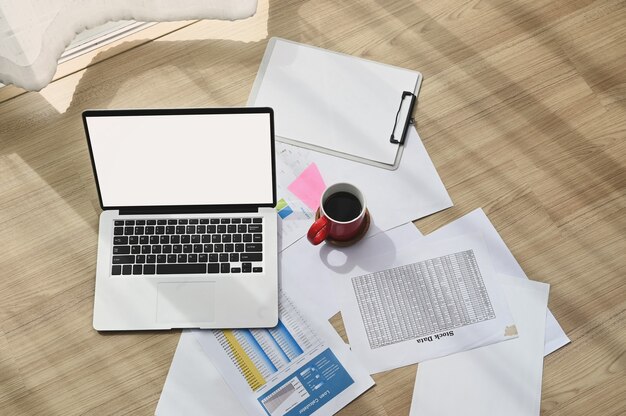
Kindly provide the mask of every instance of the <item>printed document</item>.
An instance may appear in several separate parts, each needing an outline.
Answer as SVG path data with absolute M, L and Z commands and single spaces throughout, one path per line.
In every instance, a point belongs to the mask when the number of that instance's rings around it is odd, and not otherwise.
M 348 276 L 338 279 L 338 291 L 342 315 L 352 349 L 368 368 L 371 374 L 515 338 L 517 333 L 505 299 L 498 285 L 485 247 L 478 238 L 460 237 L 433 243 L 426 238 L 399 251 L 393 268 L 380 270 L 366 275 Z
M 276 327 L 268 329 L 240 329 L 207 331 L 197 330 L 193 332 L 205 352 L 211 359 L 248 413 L 253 415 L 264 414 L 272 416 L 293 415 L 303 416 L 312 415 L 332 415 L 375 384 L 367 372 L 327 321 L 316 321 L 303 315 L 296 307 L 290 298 L 281 292 L 279 306 L 279 321 Z
M 479 208 L 429 234 L 427 238 L 447 239 L 462 234 L 480 234 L 489 251 L 495 271 L 499 274 L 509 275 L 518 278 L 529 279 L 526 275 L 483 210 Z M 556 350 L 569 343 L 569 339 L 557 321 L 552 313 L 548 309 L 546 321 L 545 348 L 544 355 L 547 355 Z
M 415 128 L 411 126 L 408 130 L 402 160 L 397 170 L 392 171 L 283 143 L 276 142 L 277 195 L 279 206 L 276 207 L 279 214 L 279 252 L 304 236 L 314 221 L 315 210 L 307 205 L 309 194 L 303 200 L 293 193 L 293 184 L 314 162 L 326 186 L 341 182 L 349 182 L 358 187 L 364 194 L 371 217 L 372 223 L 366 237 L 381 231 L 386 231 L 411 221 L 434 213 L 452 206 L 452 202 Z
M 540 410 L 542 379 L 544 338 L 549 285 L 543 283 L 501 275 L 499 282 L 505 293 L 519 332 L 519 338 L 507 342 L 495 344 L 421 363 L 418 367 L 410 415 L 454 416 L 459 415 L 477 416 L 492 415 L 522 416 L 539 415 Z

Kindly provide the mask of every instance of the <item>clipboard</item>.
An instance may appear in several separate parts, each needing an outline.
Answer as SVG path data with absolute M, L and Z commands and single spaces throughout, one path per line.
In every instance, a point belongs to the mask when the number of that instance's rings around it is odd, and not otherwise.
M 391 170 L 398 169 L 411 116 L 422 81 L 421 73 L 279 38 L 273 37 L 269 41 L 248 101 L 248 106 L 266 106 L 274 108 L 276 140 L 355 161 Z

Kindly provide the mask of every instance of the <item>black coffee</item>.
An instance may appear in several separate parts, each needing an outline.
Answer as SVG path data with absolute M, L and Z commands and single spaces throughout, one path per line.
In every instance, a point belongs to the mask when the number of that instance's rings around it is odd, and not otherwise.
M 351 193 L 342 191 L 331 195 L 326 200 L 323 205 L 325 213 L 332 219 L 336 221 L 343 222 L 350 221 L 358 217 L 362 210 L 362 206 L 358 198 Z

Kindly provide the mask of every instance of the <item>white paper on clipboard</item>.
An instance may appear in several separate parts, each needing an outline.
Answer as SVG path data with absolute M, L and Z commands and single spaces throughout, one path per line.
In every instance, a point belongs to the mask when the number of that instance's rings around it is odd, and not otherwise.
M 392 66 L 273 37 L 269 42 L 248 101 L 248 106 L 268 106 L 273 108 L 275 113 L 275 131 L 277 140 L 352 160 L 392 170 L 399 166 L 403 145 L 390 143 L 391 136 L 400 141 L 410 118 L 410 97 L 402 95 L 406 90 L 417 96 L 423 76 L 418 72 Z

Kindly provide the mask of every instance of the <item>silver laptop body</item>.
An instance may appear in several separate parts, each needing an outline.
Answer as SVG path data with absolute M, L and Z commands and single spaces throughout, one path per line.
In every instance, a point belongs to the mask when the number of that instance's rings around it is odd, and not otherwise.
M 276 326 L 278 317 L 277 219 L 275 210 L 276 200 L 273 111 L 269 108 L 219 108 L 215 109 L 185 109 L 87 110 L 82 115 L 102 211 L 100 218 L 93 323 L 96 330 L 142 330 L 184 328 L 247 328 Z

